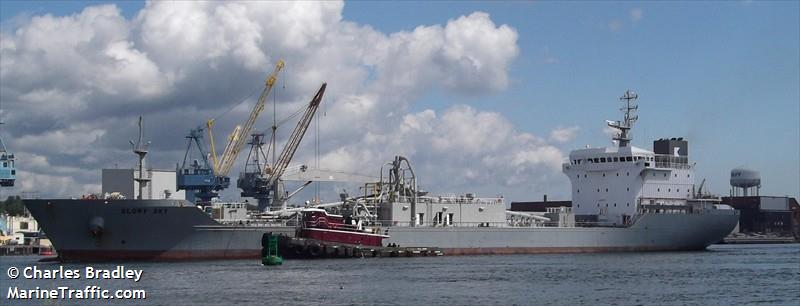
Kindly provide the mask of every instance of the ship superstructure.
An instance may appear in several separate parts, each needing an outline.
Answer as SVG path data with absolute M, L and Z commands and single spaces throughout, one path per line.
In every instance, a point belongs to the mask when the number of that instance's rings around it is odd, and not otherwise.
M 659 154 L 631 145 L 630 129 L 638 117 L 633 114 L 639 107 L 634 103 L 639 96 L 628 90 L 620 99 L 626 104 L 622 107 L 625 118 L 621 121 L 608 121 L 607 125 L 620 131 L 613 138 L 618 145 L 613 147 L 580 149 L 572 151 L 569 156 L 569 162 L 562 166 L 563 173 L 568 176 L 572 184 L 572 209 L 578 222 L 597 222 L 602 224 L 617 225 L 629 224 L 634 216 L 650 210 L 685 210 L 689 199 L 693 196 L 694 180 L 693 168 L 688 159 L 688 142 L 682 138 L 662 139 L 654 141 L 654 148 Z

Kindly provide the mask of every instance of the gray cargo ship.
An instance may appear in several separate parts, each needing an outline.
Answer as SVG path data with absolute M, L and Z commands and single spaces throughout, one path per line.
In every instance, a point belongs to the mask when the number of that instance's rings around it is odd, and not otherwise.
M 688 142 L 680 138 L 656 140 L 653 152 L 630 145 L 630 130 L 635 120 L 636 95 L 629 91 L 622 97 L 624 116 L 622 121 L 608 121 L 609 126 L 619 131 L 614 137 L 614 147 L 573 150 L 561 168 L 572 182 L 572 207 L 553 207 L 543 215 L 508 211 L 503 198 L 481 198 L 471 194 L 459 196 L 433 196 L 418 190 L 414 172 L 408 160 L 398 156 L 383 169 L 378 182 L 365 184 L 360 195 L 355 197 L 342 196 L 342 201 L 321 206 L 340 214 L 360 230 L 389 236 L 383 243 L 411 247 L 439 247 L 448 255 L 589 252 L 701 250 L 727 236 L 738 222 L 739 213 L 714 198 L 695 196 L 693 165 L 688 158 Z M 260 257 L 260 235 L 268 232 L 290 236 L 295 234 L 296 213 L 304 209 L 298 208 L 267 212 L 247 211 L 245 203 L 217 203 L 201 206 L 182 200 L 130 200 L 109 198 L 85 200 L 50 199 L 26 200 L 25 204 L 50 238 L 62 261 L 235 259 Z

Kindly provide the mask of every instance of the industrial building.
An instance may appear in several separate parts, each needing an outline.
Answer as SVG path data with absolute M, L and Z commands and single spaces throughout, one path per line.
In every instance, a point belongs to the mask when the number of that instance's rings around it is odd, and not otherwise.
M 180 191 L 176 190 L 176 171 L 170 170 L 146 169 L 143 177 L 150 180 L 142 188 L 143 199 L 185 199 L 185 191 Z M 128 199 L 135 199 L 139 194 L 138 184 L 134 178 L 138 178 L 139 171 L 132 169 L 102 169 L 102 194 L 110 194 L 117 192 Z
M 730 197 L 723 197 L 722 202 L 740 211 L 739 233 L 752 233 L 769 234 L 779 236 L 793 236 L 800 239 L 800 206 L 796 199 L 788 197 L 764 196 L 734 196 Z

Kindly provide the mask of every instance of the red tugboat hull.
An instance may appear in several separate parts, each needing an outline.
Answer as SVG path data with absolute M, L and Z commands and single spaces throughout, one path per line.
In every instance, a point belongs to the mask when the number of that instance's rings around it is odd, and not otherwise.
M 372 234 L 364 232 L 348 231 L 331 229 L 311 228 L 303 228 L 300 233 L 300 237 L 312 239 L 329 242 L 334 242 L 347 244 L 371 246 L 382 246 L 382 240 L 390 237 L 384 235 Z

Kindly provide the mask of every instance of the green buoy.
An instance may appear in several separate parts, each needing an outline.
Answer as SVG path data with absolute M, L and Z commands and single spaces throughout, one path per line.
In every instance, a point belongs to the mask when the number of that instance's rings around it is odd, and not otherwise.
M 270 232 L 271 233 L 264 233 L 262 236 L 262 265 L 268 266 L 277 265 L 281 265 L 283 262 L 283 258 L 279 256 L 278 251 L 278 236 L 274 235 Z

